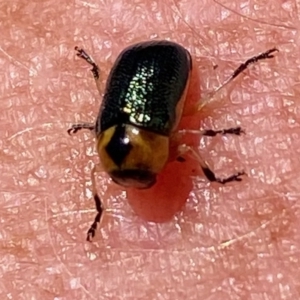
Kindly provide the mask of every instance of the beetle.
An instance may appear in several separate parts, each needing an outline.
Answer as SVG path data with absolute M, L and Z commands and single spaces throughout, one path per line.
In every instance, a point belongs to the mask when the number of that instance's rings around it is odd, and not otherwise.
M 93 223 L 87 233 L 87 240 L 91 241 L 95 234 L 96 229 L 104 210 L 95 186 L 95 172 L 102 171 L 107 172 L 114 182 L 122 186 L 140 189 L 147 189 L 155 184 L 157 175 L 161 172 L 169 160 L 170 144 L 176 133 L 179 122 L 181 118 L 191 77 L 191 73 L 193 66 L 191 54 L 182 46 L 173 42 L 163 40 L 159 41 L 146 41 L 129 46 L 120 53 L 112 68 L 107 81 L 104 95 L 98 116 L 95 123 L 82 123 L 74 124 L 67 132 L 72 135 L 81 129 L 88 129 L 95 132 L 96 140 L 96 147 L 101 163 L 101 169 L 97 164 L 92 171 L 92 185 L 97 214 Z M 194 149 L 186 145 L 180 145 L 178 156 L 178 161 L 182 160 L 182 154 L 189 151 L 199 163 L 208 180 L 223 184 L 233 181 L 241 181 L 242 171 L 222 179 L 217 177 L 208 165 Z M 194 113 L 201 110 L 217 92 L 242 72 L 251 64 L 263 59 L 273 58 L 276 47 L 269 50 L 242 63 L 225 82 L 205 99 L 199 100 L 193 108 Z M 78 57 L 82 58 L 92 66 L 91 70 L 100 94 L 101 92 L 98 64 L 82 49 L 75 47 Z M 199 131 L 202 135 L 213 136 L 220 134 L 232 134 L 239 135 L 244 132 L 240 127 L 221 130 L 209 130 Z M 190 130 L 184 130 L 185 134 Z

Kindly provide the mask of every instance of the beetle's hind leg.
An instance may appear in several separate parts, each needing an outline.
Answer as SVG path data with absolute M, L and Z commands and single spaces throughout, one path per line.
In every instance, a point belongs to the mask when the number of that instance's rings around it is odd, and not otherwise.
M 250 65 L 262 60 L 274 58 L 274 53 L 280 51 L 276 48 L 272 48 L 262 53 L 247 60 L 243 63 L 233 72 L 231 76 L 224 81 L 221 85 L 202 99 L 200 101 L 197 105 L 197 107 L 196 111 L 199 111 L 210 102 L 211 102 L 214 96 L 235 78 L 245 70 L 250 66 L 248 65 Z
M 217 182 L 221 184 L 225 184 L 229 182 L 236 181 L 242 181 L 241 176 L 246 174 L 245 173 L 244 171 L 238 172 L 237 173 L 232 175 L 225 178 L 220 178 L 216 177 L 216 176 L 209 166 L 209 165 L 192 147 L 187 145 L 180 145 L 178 151 L 179 149 L 179 157 L 178 161 L 184 161 L 181 155 L 182 155 L 188 152 L 192 155 L 193 158 L 199 162 L 204 174 L 209 181 L 213 182 Z
M 102 88 L 100 82 L 100 70 L 97 64 L 96 63 L 88 53 L 83 49 L 76 46 L 75 48 L 76 54 L 79 57 L 83 59 L 89 64 L 93 67 L 92 68 L 91 71 L 95 80 L 97 88 L 100 94 L 102 93 Z
M 87 233 L 87 237 L 86 240 L 90 242 L 91 242 L 93 238 L 95 235 L 97 229 L 98 223 L 100 224 L 101 222 L 104 209 L 103 205 L 99 196 L 97 192 L 96 186 L 96 182 L 95 177 L 96 173 L 102 171 L 101 164 L 100 166 L 99 164 L 94 166 L 91 172 L 92 188 L 93 196 L 95 203 L 97 213 L 95 217 L 94 221 L 90 227 Z

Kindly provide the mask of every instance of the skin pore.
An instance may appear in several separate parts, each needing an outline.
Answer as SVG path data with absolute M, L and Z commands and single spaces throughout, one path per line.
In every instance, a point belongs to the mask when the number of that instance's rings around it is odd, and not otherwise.
M 250 2 L 243 6 L 233 1 L 146 1 L 66 2 L 60 6 L 51 0 L 47 2 L 3 4 L 0 10 L 4 16 L 0 53 L 2 86 L 1 171 L 0 218 L 1 222 L 0 253 L 2 264 L 0 294 L 4 300 L 10 293 L 12 299 L 268 299 L 299 299 L 300 258 L 299 213 L 299 94 L 298 21 L 296 2 L 272 1 L 267 10 L 264 4 Z M 187 137 L 221 178 L 243 169 L 247 173 L 242 182 L 235 182 L 224 186 L 207 181 L 194 161 L 187 156 L 185 162 L 175 162 L 168 166 L 154 195 L 169 198 L 178 196 L 182 209 L 165 223 L 159 224 L 146 221 L 136 214 L 140 209 L 138 199 L 147 200 L 148 211 L 156 209 L 146 191 L 127 191 L 111 182 L 106 174 L 97 174 L 97 188 L 107 210 L 93 243 L 85 242 L 85 234 L 95 214 L 91 191 L 90 170 L 98 162 L 93 135 L 87 131 L 70 138 L 66 131 L 72 123 L 79 121 L 93 122 L 97 115 L 101 100 L 87 65 L 75 56 L 74 46 L 84 47 L 98 63 L 103 87 L 112 64 L 120 51 L 130 44 L 152 38 L 169 39 L 180 43 L 191 52 L 200 80 L 201 95 L 206 95 L 223 82 L 239 64 L 249 58 L 275 46 L 280 50 L 274 59 L 260 62 L 247 70 L 217 95 L 216 99 L 197 114 L 182 121 L 181 128 L 222 129 L 241 126 L 247 134 L 241 136 Z M 196 80 L 190 96 L 190 101 L 198 97 Z M 164 202 L 165 210 L 174 209 Z

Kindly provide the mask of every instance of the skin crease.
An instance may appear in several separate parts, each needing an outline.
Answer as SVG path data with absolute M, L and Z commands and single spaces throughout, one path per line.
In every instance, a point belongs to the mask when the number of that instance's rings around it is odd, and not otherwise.
M 65 1 L 60 7 L 55 0 L 28 2 L 19 0 L 12 4 L 6 1 L 0 4 L 1 22 L 0 69 L 1 83 L 1 152 L 0 250 L 1 264 L 0 299 L 23 299 L 255 299 L 298 299 L 300 291 L 299 176 L 299 110 L 299 23 L 296 2 L 270 1 L 266 10 L 266 2 L 246 2 L 241 6 L 233 1 L 138 1 L 95 1 L 81 2 Z M 210 163 L 218 176 L 226 176 L 236 171 L 245 170 L 248 175 L 241 183 L 232 183 L 225 186 L 208 182 L 199 170 L 195 171 L 197 164 L 190 160 L 166 171 L 167 178 L 172 178 L 176 189 L 182 177 L 185 183 L 182 194 L 188 199 L 185 205 L 168 223 L 159 224 L 146 222 L 134 213 L 122 188 L 113 184 L 105 174 L 98 174 L 97 183 L 99 194 L 108 210 L 92 244 L 85 242 L 85 234 L 95 215 L 94 203 L 91 198 L 90 169 L 97 160 L 93 136 L 88 132 L 81 132 L 70 138 L 66 132 L 72 123 L 78 121 L 93 122 L 98 112 L 100 98 L 87 65 L 75 57 L 74 46 L 84 47 L 100 66 L 103 84 L 118 53 L 127 45 L 151 38 L 168 39 L 178 42 L 190 50 L 201 79 L 200 87 L 203 95 L 211 91 L 231 73 L 237 65 L 250 57 L 275 46 L 281 49 L 274 59 L 256 64 L 218 94 L 217 101 L 210 104 L 195 117 L 184 120 L 184 125 L 190 128 L 221 129 L 241 125 L 246 131 L 246 135 L 209 138 L 193 137 L 201 153 Z

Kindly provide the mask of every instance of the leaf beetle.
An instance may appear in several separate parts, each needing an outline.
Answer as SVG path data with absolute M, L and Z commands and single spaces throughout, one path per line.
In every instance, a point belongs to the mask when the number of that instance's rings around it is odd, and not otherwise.
M 157 176 L 169 161 L 170 143 L 176 134 L 178 124 L 181 119 L 193 66 L 192 58 L 188 50 L 176 43 L 164 40 L 158 41 L 146 41 L 129 46 L 120 53 L 113 66 L 108 78 L 100 110 L 95 123 L 82 123 L 74 124 L 67 132 L 72 135 L 81 129 L 88 129 L 95 132 L 96 140 L 96 147 L 102 166 L 96 165 L 92 171 L 92 178 L 93 194 L 97 211 L 97 215 L 87 234 L 87 240 L 91 241 L 95 234 L 97 225 L 100 221 L 104 208 L 96 190 L 95 173 L 99 171 L 105 171 L 111 177 L 114 182 L 122 186 L 140 189 L 147 189 L 155 184 Z M 276 47 L 249 59 L 238 67 L 233 74 L 206 98 L 199 100 L 193 108 L 194 113 L 201 110 L 212 98 L 217 92 L 242 72 L 251 64 L 260 60 L 273 58 Z M 217 177 L 208 165 L 194 149 L 186 145 L 181 145 L 178 151 L 178 159 L 182 160 L 182 154 L 189 151 L 199 163 L 205 175 L 209 181 L 214 181 L 224 184 L 231 181 L 240 181 L 244 171 L 222 179 Z M 100 94 L 101 92 L 99 73 L 99 67 L 91 57 L 82 49 L 75 47 L 78 56 L 83 59 L 92 66 L 91 70 Z M 197 131 L 197 133 L 208 136 L 214 136 L 218 134 L 231 134 L 240 135 L 244 131 L 239 127 L 216 131 L 212 130 Z M 185 130 L 181 133 L 190 132 Z

